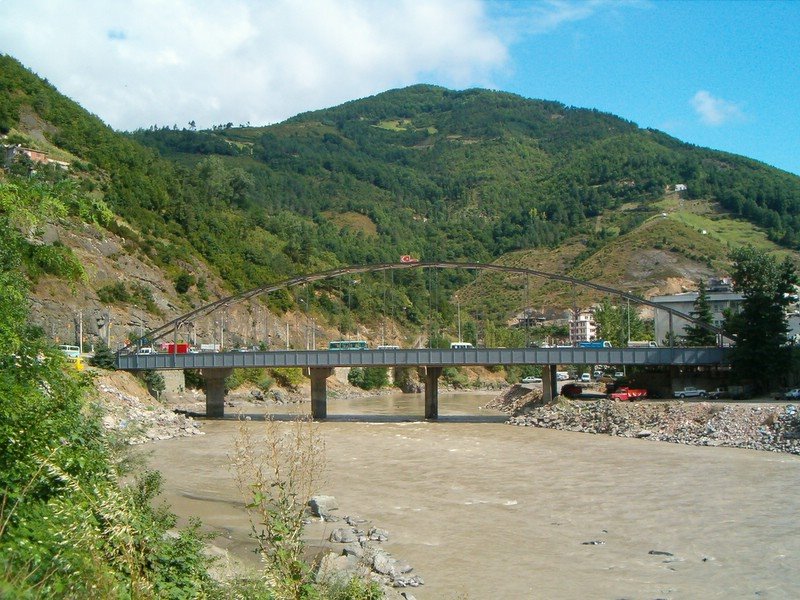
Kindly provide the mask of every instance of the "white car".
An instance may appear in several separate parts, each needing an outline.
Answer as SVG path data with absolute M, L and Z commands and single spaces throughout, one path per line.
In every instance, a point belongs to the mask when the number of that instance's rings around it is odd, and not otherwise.
M 673 395 L 677 398 L 696 397 L 706 397 L 707 393 L 705 390 L 689 386 L 688 386 L 681 390 L 676 390 Z
M 590 373 L 586 372 L 581 374 L 580 381 L 583 383 L 591 383 L 592 379 Z
M 542 379 L 538 377 L 529 376 L 529 377 L 522 378 L 521 383 L 526 384 L 538 383 L 542 383 Z

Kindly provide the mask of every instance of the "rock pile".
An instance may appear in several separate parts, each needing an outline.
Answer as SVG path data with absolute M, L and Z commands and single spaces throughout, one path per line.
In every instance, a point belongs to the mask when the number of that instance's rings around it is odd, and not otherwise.
M 673 401 L 663 402 L 620 402 L 607 399 L 593 401 L 569 400 L 559 396 L 551 403 L 543 404 L 540 394 L 525 394 L 514 386 L 507 393 L 492 401 L 488 406 L 509 412 L 511 416 L 508 422 L 512 425 L 542 427 L 588 433 L 634 437 L 692 445 L 741 447 L 760 450 L 800 454 L 800 412 L 795 405 L 751 404 L 735 404 Z
M 104 412 L 102 423 L 105 429 L 123 434 L 127 443 L 134 445 L 159 440 L 202 434 L 199 423 L 188 416 L 177 413 L 159 404 L 153 399 L 149 402 L 144 402 L 137 397 L 126 393 L 107 383 L 100 383 L 96 386 L 98 391 L 98 401 Z
M 342 518 L 346 526 L 336 528 L 330 534 L 329 541 L 338 551 L 329 552 L 321 560 L 317 575 L 319 580 L 340 579 L 344 581 L 353 576 L 379 581 L 385 588 L 413 588 L 425 584 L 421 576 L 412 573 L 413 567 L 406 563 L 399 561 L 380 545 L 389 540 L 389 532 L 384 529 L 365 526 L 367 521 L 356 516 L 346 516 Z M 341 518 L 331 513 L 339 507 L 332 496 L 314 496 L 308 502 L 310 514 L 329 522 L 339 522 Z M 414 597 L 405 592 L 402 597 L 410 600 Z

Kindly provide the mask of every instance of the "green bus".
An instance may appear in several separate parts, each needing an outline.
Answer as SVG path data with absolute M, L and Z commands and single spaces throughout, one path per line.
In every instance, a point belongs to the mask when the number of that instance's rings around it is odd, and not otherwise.
M 328 346 L 329 350 L 363 350 L 368 349 L 368 345 L 366 341 L 360 340 L 338 340 L 336 341 L 330 341 Z

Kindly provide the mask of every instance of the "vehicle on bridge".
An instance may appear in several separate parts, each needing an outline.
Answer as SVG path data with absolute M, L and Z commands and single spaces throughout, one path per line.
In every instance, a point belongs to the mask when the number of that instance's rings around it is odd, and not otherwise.
M 657 348 L 658 344 L 652 340 L 642 340 L 640 341 L 628 341 L 627 346 L 631 348 Z
M 577 347 L 582 348 L 609 348 L 613 347 L 611 343 L 605 340 L 599 339 L 600 340 L 579 341 Z
M 331 350 L 365 350 L 370 348 L 365 340 L 335 340 L 329 342 L 328 349 Z
M 707 393 L 705 390 L 690 386 L 686 386 L 683 390 L 676 390 L 673 395 L 677 398 L 696 397 L 706 397 Z
M 449 345 L 451 349 L 473 349 L 474 346 L 470 343 L 466 342 L 453 342 Z

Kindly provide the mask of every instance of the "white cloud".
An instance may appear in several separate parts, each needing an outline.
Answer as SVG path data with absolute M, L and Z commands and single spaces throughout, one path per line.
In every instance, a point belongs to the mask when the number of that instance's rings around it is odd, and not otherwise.
M 119 130 L 176 123 L 181 128 L 193 119 L 201 128 L 225 122 L 263 124 L 279 121 L 297 113 L 329 106 L 389 89 L 426 81 L 452 87 L 491 86 L 491 75 L 507 65 L 508 51 L 479 0 L 401 0 L 397 3 L 369 0 L 205 0 L 199 3 L 192 0 L 133 0 L 122 2 L 103 0 L 29 0 L 25 2 L 0 2 L 0 52 L 9 54 L 55 85 L 59 90 Z
M 702 122 L 707 125 L 718 126 L 733 120 L 741 120 L 744 115 L 739 105 L 724 99 L 715 97 L 705 90 L 699 90 L 691 100 L 691 104 Z

